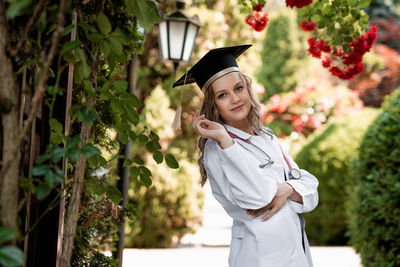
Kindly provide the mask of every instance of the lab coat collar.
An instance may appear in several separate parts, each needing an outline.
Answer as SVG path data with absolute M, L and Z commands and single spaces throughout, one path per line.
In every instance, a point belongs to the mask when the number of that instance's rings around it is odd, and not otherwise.
M 251 135 L 248 133 L 234 127 L 227 124 L 224 124 L 225 127 L 227 131 L 228 131 L 234 134 L 243 139 L 249 140 L 252 135 Z

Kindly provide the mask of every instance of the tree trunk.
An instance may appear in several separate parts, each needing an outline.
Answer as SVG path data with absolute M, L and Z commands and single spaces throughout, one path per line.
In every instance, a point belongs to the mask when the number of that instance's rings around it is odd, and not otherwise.
M 5 5 L 4 1 L 0 0 L 0 101 L 2 108 L 2 126 L 3 134 L 2 163 L 8 161 L 10 157 L 13 157 L 13 152 L 19 132 L 18 99 L 19 89 L 17 84 L 14 79 L 12 64 L 10 59 L 6 53 L 8 38 L 5 14 Z M 0 189 L 1 221 L 1 225 L 18 230 L 17 223 L 17 213 L 19 182 L 19 170 L 20 156 L 18 152 L 13 161 L 0 183 Z
M 76 169 L 74 174 L 73 181 L 71 196 L 68 201 L 67 216 L 65 222 L 65 231 L 62 256 L 60 262 L 60 267 L 70 267 L 70 263 L 74 244 L 74 240 L 79 213 L 80 202 L 86 165 L 86 159 L 82 154 L 79 160 L 76 165 Z M 88 143 L 89 139 L 90 128 L 84 123 L 81 130 L 81 146 Z

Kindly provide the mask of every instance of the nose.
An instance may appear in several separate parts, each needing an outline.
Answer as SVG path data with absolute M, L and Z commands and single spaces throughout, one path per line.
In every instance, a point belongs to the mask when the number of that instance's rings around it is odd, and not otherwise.
M 236 94 L 234 94 L 236 93 L 232 94 L 231 101 L 231 103 L 236 103 L 240 101 L 240 97 Z

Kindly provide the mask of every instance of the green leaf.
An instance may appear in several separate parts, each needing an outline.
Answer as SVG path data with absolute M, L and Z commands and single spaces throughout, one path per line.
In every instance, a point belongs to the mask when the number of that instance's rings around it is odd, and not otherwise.
M 76 24 L 71 24 L 66 27 L 65 28 L 63 32 L 62 31 L 62 36 L 66 36 L 67 35 L 74 29 L 75 25 Z
M 122 45 L 119 39 L 118 38 L 114 38 L 110 37 L 109 39 L 109 43 L 111 51 L 117 55 L 121 55 L 123 51 L 122 52 L 123 48 Z
M 99 44 L 100 46 L 100 50 L 106 58 L 108 56 L 110 48 L 108 42 L 104 40 L 100 40 Z
M 133 162 L 133 161 L 129 159 L 125 159 L 123 163 L 123 167 L 125 167 L 130 166 Z
M 92 85 L 92 83 L 88 80 L 84 80 L 83 82 L 83 86 L 88 95 L 94 97 L 95 95 L 95 90 Z
M 67 144 L 68 149 L 69 148 L 76 147 L 78 145 L 81 140 L 81 136 L 78 134 L 76 135 L 71 138 L 70 139 Z
M 148 137 L 142 134 L 141 134 L 137 136 L 137 139 L 140 144 L 146 144 L 148 141 Z
M 163 155 L 160 151 L 156 151 L 153 155 L 153 158 L 157 163 L 158 164 L 162 163 L 163 159 Z
M 7 17 L 8 19 L 12 19 L 19 15 L 20 15 L 21 11 L 27 7 L 31 4 L 31 0 L 18 0 L 12 2 L 7 9 L 7 13 L 6 11 Z
M 139 168 L 134 166 L 135 167 L 130 167 L 130 170 L 129 171 L 132 178 L 137 178 L 139 176 L 140 172 Z
M 86 107 L 82 107 L 78 112 L 78 116 L 80 120 L 84 123 L 89 126 L 95 121 L 97 117 L 97 113 L 91 110 Z
M 16 232 L 16 231 L 10 228 L 4 227 L 0 227 L 0 243 L 7 241 L 13 238 Z
M 95 27 L 89 24 L 82 22 L 78 22 L 77 26 L 89 32 L 89 31 L 91 32 L 95 32 L 98 30 Z
M 36 188 L 36 195 L 38 200 L 42 200 L 46 198 L 49 194 L 51 192 L 51 188 L 45 183 L 40 183 Z
M 179 165 L 175 158 L 172 154 L 166 154 L 165 156 L 165 160 L 167 164 L 170 168 L 176 169 L 179 168 Z
M 86 144 L 80 148 L 83 154 L 86 158 L 90 158 L 96 155 L 99 155 L 101 152 L 98 148 L 91 144 Z
M 13 246 L 5 246 L 0 248 L 0 265 L 10 267 L 18 266 L 22 266 L 24 262 L 23 258 L 24 258 L 23 252 L 18 248 Z
M 49 124 L 51 129 L 58 133 L 61 133 L 63 129 L 63 128 L 62 124 L 57 121 L 57 120 L 53 118 L 49 120 Z
M 114 97 L 112 99 L 111 97 L 110 105 L 112 109 L 115 113 L 123 113 L 124 111 L 124 109 L 120 102 Z
M 121 192 L 114 186 L 110 186 L 112 185 L 108 186 L 107 185 L 106 192 L 107 196 L 116 204 L 117 204 L 121 201 L 122 197 L 121 196 Z
M 61 48 L 61 53 L 65 53 L 70 51 L 78 47 L 79 47 L 80 43 L 79 41 L 71 41 L 73 42 L 68 42 L 64 43 L 62 49 Z
M 56 176 L 50 169 L 45 175 L 45 176 L 44 180 L 46 184 L 49 188 L 53 188 L 54 184 L 55 184 Z
M 134 16 L 138 19 L 140 25 L 144 27 L 147 32 L 149 30 L 152 23 L 159 21 L 160 17 L 155 2 L 151 0 L 124 0 L 127 10 L 128 13 Z
M 365 8 L 369 6 L 371 1 L 372 0 L 359 0 L 357 6 L 360 8 Z
M 352 6 L 356 6 L 355 5 L 357 1 L 358 0 L 347 0 L 348 5 Z
M 109 20 L 106 15 L 102 14 L 104 13 L 99 13 L 97 16 L 97 24 L 101 32 L 105 35 L 109 34 L 111 32 L 112 28 L 111 24 Z
M 147 167 L 143 166 L 139 166 L 140 172 L 142 174 L 150 177 L 152 175 L 151 172 Z
M 72 148 L 67 150 L 66 157 L 70 160 L 75 162 L 78 161 L 80 156 L 81 152 L 79 148 Z
M 47 165 L 34 166 L 32 169 L 32 176 L 41 176 L 46 174 L 50 169 L 50 165 L 45 164 Z
M 114 81 L 112 85 L 113 85 L 113 89 L 120 92 L 125 92 L 127 90 L 128 86 L 128 82 L 125 80 L 119 79 L 121 80 Z
M 143 165 L 144 163 L 144 161 L 140 158 L 137 156 L 135 156 L 133 160 L 134 162 L 140 165 Z
M 133 107 L 139 107 L 141 106 L 141 102 L 140 101 L 135 95 L 130 93 L 125 93 L 121 99 L 122 103 L 123 102 L 127 105 Z
M 127 108 L 126 111 L 127 118 L 129 122 L 130 122 L 134 125 L 137 125 L 139 122 L 139 116 L 137 112 L 136 111 L 136 110 L 129 108 Z
M 90 33 L 92 34 L 88 34 L 87 37 L 91 42 L 95 42 L 95 43 L 99 42 L 105 38 L 100 34 L 98 33 Z
M 40 164 L 47 160 L 51 158 L 51 155 L 49 154 L 42 154 L 44 155 L 40 155 L 36 160 L 36 164 Z
M 140 176 L 140 180 L 141 184 L 145 185 L 148 189 L 151 186 L 152 182 L 151 178 L 150 177 L 146 175 L 141 173 Z
M 52 160 L 54 163 L 58 163 L 61 158 L 66 155 L 66 149 L 65 149 L 61 147 L 59 147 L 55 148 L 52 152 Z

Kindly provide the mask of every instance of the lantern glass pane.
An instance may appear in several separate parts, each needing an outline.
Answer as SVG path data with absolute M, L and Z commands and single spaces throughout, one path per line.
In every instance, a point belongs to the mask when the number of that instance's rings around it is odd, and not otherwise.
M 167 23 L 168 22 L 164 21 L 159 24 L 159 34 L 161 50 L 163 60 L 167 60 L 168 58 L 168 48 L 167 29 Z
M 185 45 L 184 52 L 182 60 L 187 62 L 191 59 L 190 58 L 194 45 L 195 39 L 197 34 L 198 26 L 191 23 L 190 23 L 188 27 Z
M 169 32 L 170 34 L 169 39 L 170 55 L 170 59 L 177 60 L 181 60 L 185 30 L 186 23 L 182 22 L 170 21 L 169 24 Z

